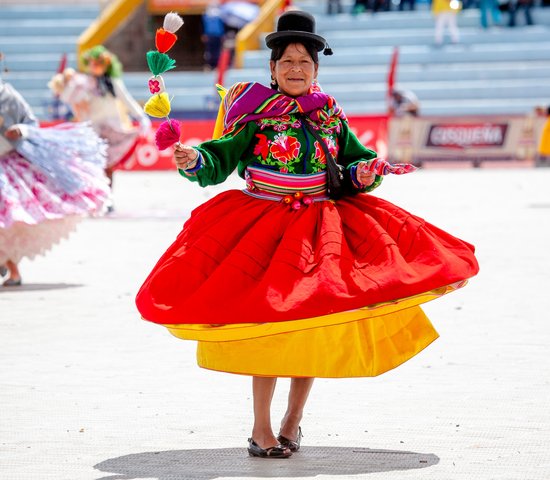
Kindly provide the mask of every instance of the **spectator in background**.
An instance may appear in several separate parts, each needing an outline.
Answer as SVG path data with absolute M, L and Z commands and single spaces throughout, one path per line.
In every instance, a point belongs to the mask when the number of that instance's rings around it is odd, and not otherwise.
M 406 2 L 408 5 L 408 9 L 412 11 L 415 10 L 415 0 L 400 0 L 399 3 L 398 10 L 403 12 L 404 8 Z
M 341 0 L 328 0 L 327 3 L 327 13 L 328 15 L 337 14 L 343 13 L 343 8 L 341 2 Z
M 496 0 L 480 0 L 480 7 L 479 5 L 480 13 L 480 21 L 482 29 L 486 29 L 489 27 L 488 18 L 488 13 L 490 13 L 493 25 L 500 25 L 501 19 L 501 14 L 498 1 Z
M 355 2 L 352 8 L 351 14 L 353 15 L 365 12 L 367 10 L 368 4 L 368 0 L 355 0 Z
M 417 96 L 412 91 L 393 89 L 390 95 L 389 104 L 389 114 L 393 116 L 398 116 L 398 117 L 407 115 L 418 116 L 420 112 L 420 105 Z
M 442 46 L 445 30 L 448 29 L 452 43 L 459 43 L 459 33 L 456 16 L 461 9 L 461 3 L 457 0 L 433 0 L 431 9 L 433 14 L 435 17 L 435 46 Z
M 233 61 L 236 44 L 236 38 L 239 31 L 246 25 L 256 19 L 259 13 L 260 9 L 256 1 L 236 1 L 232 0 L 226 1 L 222 0 L 220 8 L 220 15 L 224 25 L 225 33 L 223 43 L 223 48 L 228 48 L 231 52 L 231 64 Z
M 533 6 L 533 0 L 509 0 L 508 5 L 509 17 L 509 21 L 508 26 L 513 28 L 516 24 L 516 15 L 518 10 L 521 9 L 524 11 L 525 19 L 525 23 L 528 25 L 532 25 L 534 24 L 531 13 L 531 10 Z
M 389 11 L 389 2 L 386 0 L 355 0 L 354 6 L 353 6 L 351 11 L 352 15 L 362 13 L 368 10 L 372 11 L 373 14 L 380 10 L 385 11 Z
M 222 19 L 218 0 L 213 0 L 208 6 L 202 17 L 203 35 L 202 39 L 205 46 L 205 52 L 204 57 L 206 65 L 211 69 L 215 69 L 217 67 L 222 47 L 223 39 L 225 31 L 224 24 Z

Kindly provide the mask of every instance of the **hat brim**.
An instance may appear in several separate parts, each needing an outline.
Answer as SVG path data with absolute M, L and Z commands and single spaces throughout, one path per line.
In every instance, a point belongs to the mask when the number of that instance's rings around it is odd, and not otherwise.
M 313 44 L 318 51 L 322 51 L 326 46 L 326 40 L 319 35 L 307 32 L 299 31 L 288 30 L 286 31 L 275 32 L 266 36 L 266 44 L 268 48 L 272 49 L 276 44 L 280 40 L 288 40 L 286 39 L 295 40 L 298 42 L 302 42 L 306 41 Z

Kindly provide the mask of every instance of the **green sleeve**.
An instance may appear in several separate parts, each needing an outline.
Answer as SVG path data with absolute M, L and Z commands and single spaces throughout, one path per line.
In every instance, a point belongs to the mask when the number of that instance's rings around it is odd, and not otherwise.
M 243 129 L 235 135 L 231 135 L 223 136 L 218 139 L 207 141 L 200 144 L 194 148 L 202 155 L 202 166 L 194 173 L 178 170 L 181 175 L 193 182 L 198 182 L 201 187 L 218 184 L 224 182 L 227 178 L 235 169 L 239 164 L 239 172 L 243 171 L 248 159 L 252 161 L 252 153 L 250 151 L 254 133 L 257 128 L 253 122 L 248 122 Z
M 377 153 L 373 150 L 366 148 L 359 140 L 355 134 L 351 131 L 347 122 L 343 121 L 342 124 L 342 130 L 339 136 L 339 144 L 338 163 L 345 166 L 349 173 L 351 168 L 362 161 L 367 161 L 377 158 Z M 370 185 L 358 191 L 365 192 L 370 192 L 379 186 L 383 180 L 382 176 L 376 175 L 375 181 Z

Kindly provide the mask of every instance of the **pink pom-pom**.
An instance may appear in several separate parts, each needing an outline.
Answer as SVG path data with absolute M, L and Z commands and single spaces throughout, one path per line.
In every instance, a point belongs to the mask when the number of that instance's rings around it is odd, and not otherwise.
M 155 136 L 155 142 L 159 150 L 163 150 L 173 145 L 179 141 L 181 132 L 179 122 L 167 120 L 160 125 L 157 130 Z

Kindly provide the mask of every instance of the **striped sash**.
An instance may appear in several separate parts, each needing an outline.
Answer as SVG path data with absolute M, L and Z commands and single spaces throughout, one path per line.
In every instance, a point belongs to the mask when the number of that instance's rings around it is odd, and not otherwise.
M 328 200 L 326 188 L 326 173 L 324 171 L 312 174 L 287 174 L 258 167 L 248 166 L 245 175 L 247 186 L 245 193 L 260 198 L 279 201 L 284 197 L 299 192 L 305 196 L 311 197 L 315 201 Z

